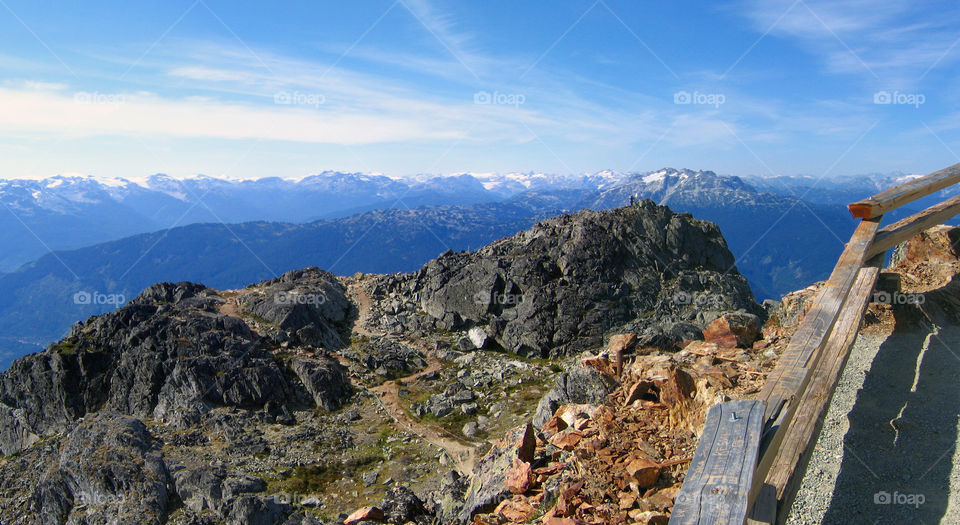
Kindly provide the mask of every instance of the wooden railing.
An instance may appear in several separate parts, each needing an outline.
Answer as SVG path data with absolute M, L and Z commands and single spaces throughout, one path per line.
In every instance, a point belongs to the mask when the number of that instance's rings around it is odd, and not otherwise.
M 763 388 L 755 399 L 732 401 L 714 406 L 709 410 L 699 443 L 671 515 L 670 524 L 772 524 L 784 521 L 803 477 L 812 449 L 821 430 L 823 417 L 844 367 L 875 285 L 886 251 L 916 234 L 960 213 L 960 196 L 950 199 L 891 225 L 879 228 L 883 213 L 960 182 L 960 163 L 849 205 L 852 215 L 861 220 L 826 283 L 820 290 Z

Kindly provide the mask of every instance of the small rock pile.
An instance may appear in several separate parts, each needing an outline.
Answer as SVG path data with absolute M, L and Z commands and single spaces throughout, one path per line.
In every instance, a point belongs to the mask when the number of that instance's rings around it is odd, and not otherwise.
M 558 379 L 558 386 L 543 399 L 563 399 L 536 434 L 519 429 L 482 459 L 472 477 L 459 518 L 464 523 L 495 525 L 526 523 L 538 517 L 538 523 L 561 525 L 581 523 L 612 524 L 629 523 L 666 524 L 709 408 L 717 403 L 757 392 L 775 361 L 777 343 L 783 342 L 779 335 L 760 341 L 761 329 L 753 316 L 736 313 L 720 317 L 704 332 L 709 341 L 687 341 L 684 349 L 672 354 L 636 347 L 632 361 L 618 374 L 617 354 L 625 350 L 624 338 L 614 338 L 603 354 L 585 359 Z M 591 384 L 595 395 L 607 391 L 599 401 L 586 401 Z M 500 465 L 498 469 L 480 468 L 492 464 Z M 505 454 L 503 443 L 512 444 Z

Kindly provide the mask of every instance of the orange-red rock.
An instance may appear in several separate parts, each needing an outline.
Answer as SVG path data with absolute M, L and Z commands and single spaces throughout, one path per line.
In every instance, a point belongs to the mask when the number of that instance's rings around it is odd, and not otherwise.
M 629 513 L 629 516 L 637 523 L 644 525 L 667 525 L 669 521 L 669 517 L 662 513 L 650 511 L 646 511 L 634 510 Z
M 583 437 L 582 433 L 578 431 L 568 429 L 568 430 L 558 433 L 550 439 L 550 443 L 558 448 L 567 451 L 573 450 Z
M 637 484 L 642 488 L 650 487 L 654 485 L 659 477 L 661 469 L 658 463 L 646 458 L 637 458 L 628 463 L 626 470 L 629 475 L 636 480 Z
M 703 332 L 705 341 L 715 343 L 724 348 L 732 348 L 736 347 L 749 348 L 760 335 L 760 326 L 756 315 L 740 313 L 728 313 L 714 320 Z
M 533 471 L 530 464 L 517 458 L 513 458 L 513 468 L 507 474 L 506 484 L 509 491 L 514 494 L 522 494 L 526 492 L 533 486 L 535 479 Z
M 653 383 L 649 381 L 638 381 L 631 388 L 624 402 L 624 406 L 627 406 L 642 398 L 643 396 L 648 394 L 653 386 Z
M 578 522 L 575 520 L 570 518 L 556 517 L 550 517 L 543 520 L 543 525 L 578 525 Z
M 494 514 L 501 516 L 513 522 L 523 523 L 529 521 L 537 513 L 537 509 L 524 498 L 520 497 L 515 497 L 514 499 L 502 501 L 495 510 Z
M 345 525 L 353 525 L 365 521 L 375 521 L 379 522 L 384 520 L 385 516 L 383 510 L 377 507 L 366 507 L 358 510 L 349 515 L 347 519 L 342 523 Z
M 623 334 L 619 334 L 611 336 L 606 349 L 613 355 L 617 352 L 621 352 L 629 350 L 636 342 L 637 336 L 633 333 L 627 333 Z
M 561 418 L 556 415 L 546 422 L 540 432 L 548 439 L 554 435 L 567 428 L 568 424 Z

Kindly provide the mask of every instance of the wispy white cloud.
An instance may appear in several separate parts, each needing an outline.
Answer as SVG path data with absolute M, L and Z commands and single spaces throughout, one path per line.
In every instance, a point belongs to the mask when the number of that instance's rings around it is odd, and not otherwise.
M 68 84 L 57 82 L 49 82 L 33 80 L 17 81 L 12 81 L 8 80 L 3 82 L 3 85 L 14 88 L 21 88 L 29 90 L 33 90 L 56 91 L 68 89 Z
M 436 9 L 429 0 L 399 0 L 400 4 L 404 6 L 431 35 L 435 37 L 444 48 L 473 76 L 479 81 L 480 78 L 471 63 L 475 57 L 473 53 L 469 52 L 466 47 L 473 39 L 473 35 L 459 29 L 453 17 Z
M 401 4 L 408 9 L 426 26 L 428 30 L 459 54 L 466 54 L 465 49 L 474 39 L 475 35 L 460 29 L 454 17 L 448 13 L 444 13 L 439 10 L 428 0 L 401 0 Z
M 796 131 L 838 132 L 859 127 L 859 121 L 845 122 L 845 111 L 834 111 L 831 126 L 811 118 L 793 106 L 758 99 L 726 89 L 727 103 L 718 108 L 676 105 L 673 100 L 674 90 L 664 85 L 661 93 L 645 94 L 565 71 L 552 71 L 550 75 L 534 75 L 524 83 L 513 80 L 464 85 L 441 82 L 434 88 L 419 79 L 394 78 L 377 67 L 371 70 L 348 69 L 345 64 L 328 71 L 325 64 L 257 51 L 270 66 L 269 70 L 251 62 L 243 50 L 226 44 L 173 41 L 139 66 L 151 84 L 151 93 L 133 90 L 106 95 L 105 105 L 74 100 L 74 92 L 61 85 L 59 91 L 45 90 L 43 84 L 7 86 L 0 93 L 9 103 L 0 108 L 0 124 L 9 131 L 53 136 L 86 137 L 106 135 L 148 137 L 152 135 L 230 139 L 258 139 L 305 143 L 373 144 L 444 140 L 471 143 L 561 143 L 589 149 L 594 146 L 620 147 L 657 142 L 666 147 L 714 146 L 726 148 L 733 144 L 729 128 L 745 140 L 774 141 Z M 481 91 L 523 96 L 522 105 L 474 104 L 474 95 Z M 301 98 L 305 105 L 275 105 L 275 95 L 284 94 Z M 438 65 L 430 61 L 420 73 L 430 76 Z
M 350 47 L 348 59 L 335 59 L 344 51 L 330 43 L 320 46 L 320 58 L 296 58 L 256 47 L 253 61 L 250 49 L 232 42 L 171 37 L 137 61 L 136 74 L 119 83 L 108 75 L 91 78 L 85 85 L 3 84 L 0 88 L 0 136 L 59 138 L 130 137 L 149 144 L 152 137 L 282 141 L 292 143 L 360 146 L 417 144 L 442 149 L 453 142 L 464 148 L 514 149 L 517 144 L 548 150 L 552 156 L 586 158 L 589 151 L 645 151 L 654 145 L 658 151 L 727 150 L 740 147 L 739 139 L 752 144 L 786 143 L 799 133 L 850 137 L 865 128 L 864 106 L 844 103 L 812 113 L 809 105 L 771 99 L 771 94 L 723 83 L 706 73 L 684 75 L 693 85 L 617 85 L 577 68 L 539 67 L 520 79 L 531 58 L 514 54 L 503 56 L 483 52 L 476 35 L 462 29 L 453 17 L 424 0 L 402 0 L 392 15 L 412 17 L 405 22 L 424 26 L 424 39 L 434 47 L 411 46 L 383 49 L 370 42 Z M 719 107 L 674 104 L 675 90 L 719 85 L 727 101 Z M 829 12 L 825 17 L 845 31 L 862 32 L 887 21 L 883 16 L 872 22 Z M 807 18 L 790 19 L 782 30 L 785 36 L 811 39 L 820 34 Z M 474 95 L 483 92 L 524 98 L 519 104 L 474 104 Z M 104 105 L 73 98 L 79 88 L 100 96 L 90 85 L 98 83 L 107 91 Z M 276 104 L 274 96 L 288 94 L 305 104 Z M 103 58 L 122 70 L 129 66 L 117 55 Z
M 745 16 L 752 21 L 759 32 L 773 27 L 770 34 L 794 39 L 822 59 L 828 72 L 876 76 L 871 82 L 904 85 L 918 82 L 927 69 L 937 64 L 944 67 L 960 58 L 960 46 L 951 47 L 960 35 L 955 31 L 960 17 L 953 6 L 943 10 L 938 3 L 921 3 L 904 0 L 880 2 L 869 0 L 747 0 L 741 4 Z

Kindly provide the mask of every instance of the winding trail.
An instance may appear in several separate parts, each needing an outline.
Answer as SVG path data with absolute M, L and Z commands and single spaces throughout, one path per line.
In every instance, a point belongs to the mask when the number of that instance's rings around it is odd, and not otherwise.
M 478 445 L 465 442 L 443 428 L 424 424 L 411 418 L 401 406 L 399 396 L 399 383 L 416 381 L 421 377 L 441 369 L 442 364 L 435 354 L 423 345 L 407 341 L 407 343 L 418 347 L 426 357 L 428 366 L 422 370 L 395 380 L 387 381 L 380 385 L 371 389 L 376 395 L 376 401 L 394 420 L 398 428 L 418 435 L 423 439 L 442 450 L 454 464 L 459 472 L 465 475 L 471 472 L 476 463 Z M 348 295 L 358 307 L 358 316 L 353 328 L 354 334 L 370 337 L 383 337 L 384 334 L 373 332 L 367 328 L 370 321 L 371 300 L 361 283 L 353 283 L 348 288 Z
M 445 429 L 437 426 L 424 424 L 410 417 L 401 405 L 399 395 L 399 383 L 417 381 L 421 376 L 441 370 L 442 364 L 435 354 L 422 343 L 405 341 L 405 343 L 419 348 L 426 357 L 428 366 L 424 369 L 404 377 L 386 382 L 369 390 L 376 394 L 375 399 L 377 403 L 394 421 L 397 429 L 412 432 L 443 451 L 460 473 L 465 475 L 471 472 L 477 460 L 478 445 L 460 439 Z M 358 315 L 352 329 L 354 335 L 369 337 L 384 337 L 385 334 L 372 331 L 367 327 L 371 324 L 371 309 L 372 301 L 362 283 L 356 282 L 348 286 L 347 295 L 358 308 Z M 233 297 L 224 297 L 225 301 L 220 307 L 220 312 L 225 315 L 242 318 Z M 348 369 L 351 361 L 337 353 L 333 353 L 337 360 Z
M 442 449 L 448 456 L 461 474 L 467 475 L 472 471 L 477 459 L 477 446 L 465 443 L 458 439 L 454 435 L 442 428 L 423 424 L 411 418 L 400 404 L 398 392 L 399 388 L 398 380 L 394 380 L 370 389 L 377 394 L 376 401 L 394 420 L 399 428 L 411 431 L 430 443 Z M 399 380 L 403 382 L 413 381 L 424 375 L 439 370 L 441 366 L 440 361 L 431 354 L 427 354 L 428 366 L 419 372 L 404 377 Z

